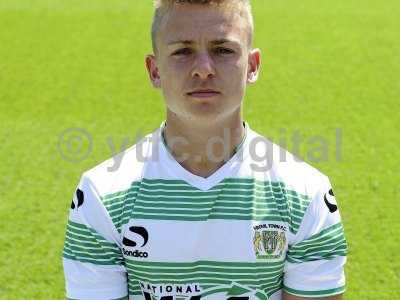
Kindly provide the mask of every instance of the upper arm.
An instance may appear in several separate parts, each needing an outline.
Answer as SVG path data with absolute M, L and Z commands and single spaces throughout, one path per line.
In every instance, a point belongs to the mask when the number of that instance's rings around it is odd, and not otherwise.
M 347 247 L 340 216 L 338 209 L 331 208 L 337 204 L 333 196 L 333 191 L 330 196 L 328 191 L 332 189 L 328 178 L 325 176 L 320 182 L 317 191 L 313 196 L 301 223 L 300 228 L 289 244 L 284 271 L 284 288 L 286 300 L 303 299 L 340 299 L 340 295 L 345 291 L 345 285 L 344 266 L 346 261 Z
M 96 189 L 89 179 L 83 176 L 78 186 L 77 191 L 74 196 L 70 212 L 66 231 L 63 255 L 63 262 L 66 286 L 67 297 L 71 299 L 97 299 L 99 300 L 120 299 L 127 296 L 127 277 L 125 268 L 123 262 L 123 256 L 119 244 L 119 239 L 118 234 L 108 214 L 101 201 Z

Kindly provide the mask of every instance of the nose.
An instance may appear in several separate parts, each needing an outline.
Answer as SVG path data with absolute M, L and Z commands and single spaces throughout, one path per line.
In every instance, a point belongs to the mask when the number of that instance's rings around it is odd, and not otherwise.
M 208 54 L 209 53 L 201 53 L 197 55 L 192 72 L 192 77 L 197 77 L 201 79 L 207 79 L 214 76 L 215 75 L 215 71 L 214 66 L 212 59 Z

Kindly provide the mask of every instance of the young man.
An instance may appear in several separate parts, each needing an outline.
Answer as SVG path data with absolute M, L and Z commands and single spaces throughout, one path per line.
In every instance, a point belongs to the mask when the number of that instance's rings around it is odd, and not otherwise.
M 152 30 L 154 54 L 146 57 L 146 64 L 152 84 L 162 90 L 166 105 L 166 119 L 157 130 L 126 151 L 117 170 L 109 170 L 115 161 L 109 160 L 83 174 L 72 202 L 63 257 L 68 297 L 72 299 L 118 299 L 128 297 L 135 300 L 220 300 L 341 299 L 345 282 L 343 270 L 347 249 L 339 214 L 329 180 L 326 176 L 306 163 L 297 161 L 292 155 L 254 132 L 242 118 L 242 106 L 246 85 L 256 82 L 260 66 L 260 50 L 252 48 L 253 23 L 249 2 L 245 0 L 195 1 L 158 0 Z M 267 157 L 259 157 L 260 153 L 267 153 Z

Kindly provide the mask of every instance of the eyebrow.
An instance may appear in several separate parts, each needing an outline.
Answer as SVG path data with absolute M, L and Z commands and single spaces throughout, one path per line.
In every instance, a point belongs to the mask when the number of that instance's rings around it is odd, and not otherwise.
M 237 41 L 223 38 L 224 39 L 219 39 L 211 41 L 210 43 L 213 45 L 220 45 L 226 43 L 238 43 Z M 168 45 L 182 44 L 187 45 L 192 45 L 196 43 L 192 40 L 177 40 L 175 41 L 169 42 Z

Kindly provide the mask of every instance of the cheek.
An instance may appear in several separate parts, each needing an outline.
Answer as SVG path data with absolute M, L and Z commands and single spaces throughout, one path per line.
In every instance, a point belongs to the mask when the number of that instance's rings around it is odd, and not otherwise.
M 164 94 L 169 95 L 174 95 L 182 89 L 181 84 L 183 80 L 184 74 L 184 69 L 181 65 L 173 64 L 169 64 L 164 66 L 161 72 L 161 83 Z
M 233 92 L 236 93 L 241 90 L 243 89 L 246 84 L 247 76 L 247 64 L 246 64 L 242 61 L 239 60 L 231 64 L 228 64 L 223 68 L 221 76 L 226 85 L 228 85 Z

